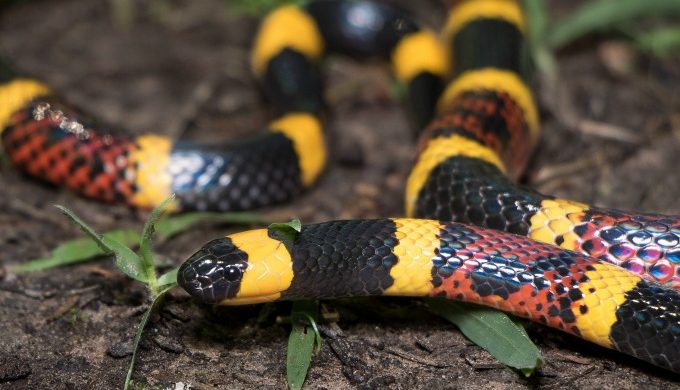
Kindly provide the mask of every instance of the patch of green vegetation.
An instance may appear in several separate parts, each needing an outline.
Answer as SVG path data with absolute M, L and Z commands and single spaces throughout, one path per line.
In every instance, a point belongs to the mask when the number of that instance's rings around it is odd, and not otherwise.
M 131 378 L 140 341 L 145 327 L 154 309 L 160 305 L 165 293 L 176 286 L 176 269 L 158 277 L 155 263 L 151 249 L 152 245 L 151 239 L 155 230 L 155 225 L 160 219 L 169 203 L 174 199 L 173 195 L 160 204 L 157 208 L 152 211 L 149 218 L 146 222 L 139 241 L 140 250 L 137 254 L 130 248 L 114 238 L 100 234 L 90 227 L 70 210 L 62 206 L 57 206 L 59 210 L 67 216 L 83 230 L 96 244 L 104 253 L 113 255 L 118 269 L 129 277 L 147 285 L 151 303 L 139 322 L 133 342 L 133 352 L 124 387 L 126 390 L 131 388 Z
M 298 390 L 302 388 L 308 371 L 310 367 L 313 354 L 319 352 L 321 347 L 321 337 L 317 326 L 317 322 L 319 311 L 319 305 L 318 301 L 295 301 L 293 305 L 290 318 L 292 326 L 291 332 L 289 338 L 287 352 L 287 377 L 288 385 L 291 390 Z
M 80 311 L 80 309 L 76 307 L 74 307 L 69 310 L 68 322 L 69 326 L 74 327 L 75 327 L 78 321 L 83 321 L 83 322 L 87 321 L 88 317 L 87 315 Z
M 259 17 L 264 15 L 273 9 L 283 5 L 290 4 L 301 6 L 307 3 L 307 0 L 228 0 L 225 2 L 239 12 L 247 15 Z
M 550 20 L 543 0 L 522 0 L 528 25 L 529 42 L 534 59 L 540 70 L 550 78 L 556 77 L 557 68 L 554 52 L 590 34 L 604 32 L 627 36 L 639 49 L 661 57 L 680 47 L 680 29 L 670 19 L 680 15 L 680 0 L 617 0 L 613 1 L 603 0 L 585 2 L 574 11 L 557 21 Z M 633 22 L 651 18 L 662 21 L 667 20 L 667 24 L 647 31 L 641 27 L 633 26 Z

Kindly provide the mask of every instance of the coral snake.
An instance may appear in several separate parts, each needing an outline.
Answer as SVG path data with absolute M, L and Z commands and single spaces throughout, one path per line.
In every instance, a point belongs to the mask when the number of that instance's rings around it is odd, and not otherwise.
M 252 66 L 279 116 L 258 136 L 219 146 L 171 140 L 161 135 L 123 136 L 86 123 L 85 132 L 74 131 L 66 117 L 80 120 L 80 114 L 66 109 L 44 84 L 29 78 L 0 73 L 0 127 L 3 149 L 13 163 L 28 174 L 54 184 L 65 185 L 89 197 L 141 207 L 154 207 L 172 193 L 177 193 L 174 210 L 245 210 L 286 201 L 314 182 L 327 160 L 320 112 L 324 108 L 318 63 L 325 51 L 335 51 L 359 57 L 379 55 L 390 60 L 395 77 L 408 88 L 408 105 L 421 132 L 419 152 L 406 186 L 406 211 L 409 218 L 333 221 L 305 226 L 288 247 L 264 229 L 236 233 L 207 243 L 180 267 L 177 282 L 202 303 L 247 304 L 286 299 L 310 299 L 374 295 L 423 297 L 438 296 L 487 305 L 532 320 L 680 373 L 680 217 L 651 214 L 634 214 L 546 196 L 515 184 L 539 135 L 539 117 L 527 83 L 524 16 L 513 0 L 464 0 L 451 10 L 441 38 L 416 24 L 407 15 L 391 7 L 368 1 L 316 0 L 303 7 L 285 6 L 272 11 L 262 22 L 254 43 Z M 39 101 L 59 108 L 42 117 L 34 115 Z

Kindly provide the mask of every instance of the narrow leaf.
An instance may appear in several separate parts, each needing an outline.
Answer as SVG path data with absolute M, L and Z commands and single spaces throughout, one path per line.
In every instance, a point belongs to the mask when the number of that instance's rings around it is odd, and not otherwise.
M 680 27 L 662 27 L 647 33 L 639 34 L 635 37 L 636 44 L 640 49 L 652 52 L 653 53 L 658 56 L 664 56 L 670 54 L 671 51 L 680 49 Z
M 64 242 L 51 251 L 47 257 L 40 259 L 32 260 L 17 267 L 15 272 L 29 272 L 47 269 L 86 261 L 110 253 L 101 249 L 98 243 L 89 238 L 78 238 Z M 122 230 L 116 230 L 104 233 L 104 237 L 116 240 L 128 246 L 136 244 L 138 240 L 138 233 L 132 229 L 126 229 Z
M 551 81 L 555 79 L 557 74 L 557 63 L 551 50 L 547 47 L 546 40 L 546 33 L 550 20 L 546 10 L 544 0 L 523 0 L 523 7 L 528 24 L 528 40 L 532 57 L 534 61 L 543 74 L 545 74 Z
M 207 222 L 236 224 L 253 225 L 263 225 L 269 223 L 264 218 L 257 214 L 253 213 L 239 212 L 229 213 L 207 212 L 190 212 L 175 216 L 167 216 L 161 219 L 155 224 L 155 228 L 158 234 L 164 239 L 168 239 L 178 234 L 188 230 L 198 223 Z
M 176 268 L 162 275 L 158 278 L 157 285 L 163 288 L 167 286 L 171 286 L 173 287 L 177 285 L 177 275 L 179 268 Z
M 246 15 L 261 17 L 273 9 L 282 5 L 289 4 L 294 4 L 302 7 L 308 0 L 230 0 L 229 4 L 235 8 L 235 10 Z
M 87 234 L 95 241 L 102 251 L 109 253 L 113 253 L 115 257 L 115 264 L 123 273 L 136 280 L 147 283 L 147 280 L 142 261 L 130 248 L 114 238 L 101 235 L 95 231 L 90 227 L 70 210 L 62 206 L 57 205 L 56 207 L 73 221 Z
M 146 277 L 152 290 L 156 289 L 156 276 L 152 250 L 152 244 L 151 240 L 155 230 L 155 225 L 166 210 L 167 205 L 175 199 L 175 194 L 173 194 L 166 199 L 152 211 L 149 217 L 146 221 L 143 229 L 140 241 L 140 252 L 145 272 Z
M 136 280 L 144 283 L 148 283 L 148 279 L 141 259 L 138 255 L 127 246 L 115 240 L 104 237 L 104 241 L 113 248 L 113 250 L 115 257 L 115 264 L 123 273 Z
M 91 237 L 94 241 L 104 252 L 109 253 L 113 252 L 113 248 L 107 245 L 102 236 L 90 227 L 69 209 L 65 207 L 60 205 L 56 205 L 55 207 L 69 218 L 78 225 L 80 229 Z
M 502 363 L 521 371 L 527 376 L 532 375 L 535 369 L 542 364 L 542 358 L 538 349 L 528 336 L 523 327 L 503 312 L 485 307 L 440 299 L 427 299 L 428 307 L 432 312 L 455 324 L 463 334 L 476 344 L 489 352 Z
M 268 234 L 270 237 L 280 241 L 281 241 L 290 251 L 297 236 L 301 231 L 302 225 L 299 219 L 294 219 L 289 222 L 285 223 L 273 223 L 269 225 L 268 230 Z
M 153 311 L 159 305 L 163 298 L 165 293 L 170 289 L 162 290 L 153 300 L 149 307 L 142 316 L 139 323 L 138 323 L 135 336 L 133 340 L 133 351 L 123 390 L 129 390 L 131 383 L 131 379 L 135 364 L 140 341 L 143 334 L 144 330 Z
M 598 30 L 610 28 L 619 23 L 647 16 L 669 16 L 673 14 L 680 14 L 680 1 L 674 0 L 627 0 L 605 1 L 601 0 L 594 2 L 586 2 L 574 12 L 559 22 L 548 37 L 548 42 L 552 48 L 559 48 L 583 36 Z
M 318 317 L 319 306 L 317 301 L 297 301 L 293 303 L 291 315 L 292 329 L 289 337 L 287 353 L 287 380 L 290 389 L 297 390 L 302 388 L 309 368 L 314 350 L 314 345 L 316 341 L 320 337 L 316 331 L 316 324 L 315 322 Z

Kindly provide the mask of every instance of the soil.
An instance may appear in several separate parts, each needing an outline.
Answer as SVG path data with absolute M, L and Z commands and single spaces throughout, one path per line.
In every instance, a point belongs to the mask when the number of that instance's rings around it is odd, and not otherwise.
M 0 15 L 0 48 L 23 71 L 46 81 L 70 101 L 107 122 L 137 134 L 150 131 L 205 140 L 239 136 L 267 122 L 270 114 L 248 69 L 248 49 L 257 21 L 225 1 L 153 0 L 138 2 L 136 16 L 129 25 L 113 22 L 111 2 L 79 0 L 15 2 Z M 135 327 L 148 303 L 144 287 L 123 277 L 107 258 L 37 273 L 16 275 L 12 267 L 43 256 L 62 241 L 82 236 L 79 230 L 58 213 L 53 204 L 66 205 L 101 232 L 122 227 L 141 227 L 146 213 L 119 206 L 102 205 L 30 179 L 6 165 L 0 177 L 0 389 L 43 388 L 119 388 L 125 379 Z M 609 207 L 679 214 L 680 182 L 680 57 L 650 58 L 611 38 L 592 37 L 559 54 L 560 84 L 555 90 L 537 83 L 542 111 L 542 136 L 524 181 L 543 192 Z M 528 325 L 528 332 L 545 357 L 545 365 L 530 379 L 496 362 L 488 353 L 470 343 L 450 324 L 428 313 L 417 300 L 372 299 L 325 303 L 341 315 L 338 323 L 328 328 L 320 353 L 314 357 L 305 387 L 311 389 L 362 388 L 449 388 L 486 389 L 531 388 L 680 388 L 677 377 L 658 368 L 544 327 Z M 340 218 L 366 218 L 402 215 L 403 187 L 416 149 L 406 113 L 394 96 L 387 65 L 375 61 L 362 64 L 335 55 L 324 63 L 329 107 L 330 165 L 318 184 L 292 204 L 261 211 L 268 218 L 285 221 L 295 216 L 307 223 Z M 289 310 L 288 303 L 240 308 L 213 308 L 196 305 L 180 288 L 170 293 L 164 307 L 152 318 L 140 351 L 134 381 L 150 388 L 190 384 L 195 388 L 284 388 L 288 326 L 274 321 Z M 178 264 L 209 238 L 240 228 L 205 225 L 155 248 L 170 265 Z M 440 26 L 444 12 L 440 3 L 425 2 L 413 12 L 432 26 Z M 552 1 L 551 13 L 561 14 L 573 6 Z M 415 3 L 401 1 L 404 7 L 414 9 Z

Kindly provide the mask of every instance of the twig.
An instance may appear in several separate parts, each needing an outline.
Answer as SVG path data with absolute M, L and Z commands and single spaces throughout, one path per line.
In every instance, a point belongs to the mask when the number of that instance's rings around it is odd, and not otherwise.
M 426 358 L 422 358 L 409 353 L 398 349 L 393 347 L 388 347 L 383 349 L 388 353 L 416 363 L 433 367 L 440 368 L 452 367 L 453 365 L 445 363 L 440 363 Z
M 582 117 L 577 111 L 574 105 L 572 97 L 567 93 L 567 89 L 562 87 L 563 81 L 559 77 L 549 82 L 544 80 L 545 87 L 540 95 L 543 104 L 555 115 L 556 119 L 566 127 L 587 135 L 614 140 L 620 142 L 637 144 L 641 142 L 643 138 L 637 133 L 631 129 Z
M 80 299 L 80 295 L 72 295 L 50 315 L 45 319 L 45 324 L 49 323 L 59 318 L 70 311 L 73 307 L 77 305 Z
M 601 165 L 605 159 L 603 154 L 593 154 L 570 162 L 545 166 L 539 170 L 533 181 L 533 186 L 539 186 L 547 182 L 557 178 L 570 175 L 577 172 L 585 170 L 591 167 Z
M 25 215 L 29 217 L 33 220 L 46 222 L 60 227 L 64 227 L 68 226 L 63 218 L 57 216 L 44 210 L 38 210 L 33 206 L 27 203 L 20 199 L 16 198 L 11 198 L 8 205 L 9 209 Z
M 590 374 L 594 371 L 598 369 L 598 366 L 592 365 L 585 370 L 581 373 L 558 381 L 546 387 L 549 388 L 562 388 L 565 384 L 569 384 L 573 387 L 576 382 Z
M 217 77 L 213 77 L 199 82 L 194 88 L 189 97 L 180 109 L 174 120 L 170 122 L 165 133 L 169 137 L 176 139 L 195 121 L 201 109 L 215 94 L 217 81 Z
M 41 300 L 51 298 L 55 295 L 57 291 L 53 289 L 44 291 L 29 289 L 23 289 L 19 287 L 9 286 L 0 286 L 0 290 L 12 293 L 23 295 L 29 298 L 34 299 Z
M 642 136 L 630 129 L 608 123 L 590 120 L 591 119 L 582 119 L 577 122 L 576 128 L 584 134 L 617 141 L 625 143 L 637 144 L 642 141 Z
M 559 358 L 559 360 L 564 361 L 570 362 L 582 365 L 589 365 L 592 363 L 591 360 L 586 358 L 570 355 L 559 353 L 554 353 L 555 356 Z

